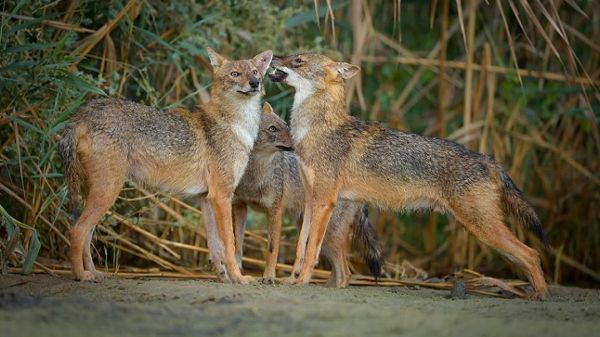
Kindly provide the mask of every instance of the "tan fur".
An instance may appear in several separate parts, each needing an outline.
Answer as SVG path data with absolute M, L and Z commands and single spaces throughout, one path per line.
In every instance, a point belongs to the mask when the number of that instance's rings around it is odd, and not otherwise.
M 298 159 L 292 151 L 292 142 L 289 129 L 286 123 L 273 112 L 269 104 L 264 103 L 259 133 L 247 167 L 243 177 L 235 192 L 233 210 L 233 217 L 236 246 L 236 259 L 240 267 L 243 254 L 244 228 L 248 206 L 267 214 L 268 246 L 266 257 L 266 265 L 263 276 L 266 279 L 274 279 L 280 242 L 282 215 L 286 214 L 293 217 L 301 214 L 304 204 L 304 191 L 299 175 Z M 364 219 L 359 216 L 364 204 L 346 201 L 340 201 L 330 223 L 324 242 L 324 255 L 330 260 L 333 269 L 328 283 L 333 286 L 346 286 L 350 279 L 350 272 L 347 264 L 346 249 L 339 249 L 347 244 L 352 224 L 362 227 L 357 232 L 364 234 L 356 239 L 367 252 L 363 252 L 369 263 L 380 262 L 381 252 L 374 236 L 366 238 L 371 230 L 366 214 Z
M 501 167 L 489 158 L 449 141 L 424 137 L 409 133 L 386 129 L 375 123 L 366 123 L 348 115 L 344 106 L 345 98 L 344 80 L 355 75 L 360 68 L 343 62 L 335 62 L 325 56 L 316 54 L 301 54 L 273 59 L 272 66 L 277 70 L 269 76 L 275 81 L 281 81 L 296 88 L 296 92 L 291 114 L 291 125 L 295 148 L 301 162 L 303 180 L 307 195 L 305 213 L 311 215 L 309 220 L 305 220 L 297 246 L 297 254 L 291 281 L 297 284 L 308 284 L 333 209 L 339 196 L 353 200 L 371 203 L 384 208 L 395 210 L 429 208 L 449 212 L 481 241 L 497 249 L 524 269 L 535 291 L 532 297 L 541 298 L 547 290 L 537 253 L 516 239 L 503 223 L 505 209 L 527 221 L 544 238 L 538 219 Z
M 81 280 L 99 280 L 103 276 L 95 270 L 90 250 L 90 242 L 95 224 L 114 202 L 126 178 L 164 192 L 207 195 L 202 202 L 205 209 L 204 216 L 211 218 L 212 227 L 207 226 L 208 242 L 211 259 L 221 280 L 247 284 L 252 279 L 242 275 L 235 261 L 231 202 L 234 191 L 244 172 L 260 124 L 260 98 L 262 90 L 262 79 L 272 56 L 271 51 L 263 52 L 251 60 L 229 61 L 208 48 L 214 71 L 214 79 L 211 91 L 211 101 L 193 112 L 184 109 L 162 110 L 127 101 L 112 99 L 101 99 L 90 101 L 73 117 L 59 145 L 65 166 L 72 199 L 76 198 L 77 185 L 81 180 L 85 188 L 85 207 L 75 226 L 70 230 L 71 260 L 75 278 Z

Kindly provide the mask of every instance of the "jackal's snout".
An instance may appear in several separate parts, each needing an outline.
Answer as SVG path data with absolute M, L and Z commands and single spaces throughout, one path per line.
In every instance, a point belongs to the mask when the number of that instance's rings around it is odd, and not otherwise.
M 288 74 L 285 72 L 281 70 L 277 69 L 276 68 L 273 72 L 268 75 L 270 80 L 274 82 L 282 82 L 286 78 Z
M 268 75 L 273 82 L 283 82 L 293 87 L 307 89 L 318 87 L 324 87 L 331 83 L 340 83 L 355 76 L 361 70 L 358 66 L 343 62 L 337 62 L 324 55 L 309 53 L 302 53 L 286 56 L 276 56 L 272 58 L 271 66 L 274 71 Z
M 271 71 L 268 75 L 270 80 L 273 82 L 282 82 L 286 78 L 288 74 L 284 71 L 280 69 L 283 65 L 282 60 L 285 57 L 281 56 L 273 56 L 270 66 Z

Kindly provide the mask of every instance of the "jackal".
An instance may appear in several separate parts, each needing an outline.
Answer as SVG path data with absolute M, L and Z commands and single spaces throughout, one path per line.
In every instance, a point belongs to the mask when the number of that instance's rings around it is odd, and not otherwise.
M 294 148 L 299 157 L 302 177 L 308 197 L 305 207 L 305 219 L 298 246 L 292 282 L 305 285 L 310 279 L 315 259 L 318 255 L 329 219 L 339 198 L 371 203 L 382 207 L 396 210 L 426 208 L 449 212 L 480 240 L 498 250 L 524 270 L 535 291 L 533 297 L 543 297 L 547 289 L 537 253 L 517 239 L 503 222 L 504 216 L 511 216 L 520 224 L 529 228 L 545 243 L 545 235 L 535 212 L 527 202 L 521 192 L 499 164 L 489 157 L 470 150 L 454 142 L 437 138 L 430 138 L 411 133 L 385 128 L 376 123 L 366 122 L 350 116 L 346 111 L 344 80 L 353 77 L 361 70 L 358 66 L 342 62 L 336 62 L 325 56 L 316 54 L 301 54 L 274 58 L 271 65 L 276 69 L 270 76 L 271 80 L 286 83 L 296 89 L 291 115 L 291 125 Z
M 211 259 L 221 280 L 247 284 L 251 279 L 242 275 L 235 261 L 234 240 L 231 215 L 231 201 L 236 187 L 243 174 L 260 126 L 262 80 L 272 57 L 272 51 L 266 51 L 249 60 L 230 61 L 208 48 L 208 53 L 214 71 L 209 103 L 202 105 L 196 113 L 184 109 L 162 110 L 128 101 L 108 98 L 95 99 L 84 105 L 71 119 L 59 144 L 59 149 L 65 168 L 72 209 L 77 206 L 80 182 L 85 186 L 85 204 L 82 214 L 70 231 L 71 250 L 70 255 L 74 276 L 79 280 L 99 280 L 103 275 L 95 270 L 90 250 L 93 229 L 100 218 L 113 204 L 127 178 L 168 193 L 205 194 L 204 205 L 215 219 L 213 228 L 207 225 L 208 243 Z
M 241 268 L 247 207 L 249 206 L 266 213 L 268 222 L 268 249 L 266 266 L 263 277 L 267 279 L 274 279 L 280 243 L 282 215 L 296 216 L 301 214 L 304 206 L 304 191 L 299 175 L 298 160 L 293 152 L 291 136 L 287 124 L 273 112 L 269 104 L 265 102 L 258 135 L 245 172 L 235 192 L 233 207 L 233 218 L 236 243 L 236 259 Z M 377 279 L 380 275 L 383 258 L 382 249 L 378 241 L 374 227 L 368 221 L 366 206 L 356 202 L 340 200 L 334 210 L 323 242 L 323 252 L 332 265 L 332 272 L 328 284 L 332 286 L 343 287 L 347 286 L 350 279 L 350 271 L 347 264 L 346 249 L 350 235 L 351 225 L 354 230 L 353 242 L 360 249 L 371 272 Z

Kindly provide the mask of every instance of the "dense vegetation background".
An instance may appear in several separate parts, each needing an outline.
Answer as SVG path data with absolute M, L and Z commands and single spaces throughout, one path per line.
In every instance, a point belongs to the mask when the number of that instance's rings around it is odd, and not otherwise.
M 597 128 L 600 115 L 600 5 L 599 1 L 527 0 L 335 1 L 159 1 L 155 0 L 89 1 L 7 1 L 0 3 L 0 200 L 1 204 L 0 257 L 4 270 L 65 270 L 68 250 L 67 229 L 72 225 L 65 208 L 66 192 L 56 146 L 68 118 L 88 99 L 102 95 L 126 98 L 161 107 L 192 106 L 206 99 L 212 77 L 204 48 L 208 45 L 231 58 L 248 58 L 267 48 L 281 54 L 307 50 L 323 52 L 362 66 L 361 76 L 349 83 L 349 109 L 354 115 L 427 135 L 444 136 L 491 155 L 502 162 L 541 216 L 550 241 L 547 250 L 519 227 L 512 227 L 521 238 L 541 251 L 547 279 L 554 282 L 598 285 L 600 265 L 600 136 Z M 194 274 L 208 270 L 203 228 L 196 200 L 159 195 L 129 183 L 110 212 L 103 218 L 95 233 L 94 255 L 100 268 L 109 271 L 137 271 Z M 498 276 L 510 276 L 510 265 L 443 216 L 426 213 L 404 215 L 374 211 L 370 214 L 386 247 L 388 277 L 406 277 L 408 262 L 433 274 L 444 274 L 463 267 Z M 249 221 L 246 267 L 259 270 L 265 246 L 264 218 L 254 212 Z M 286 119 L 293 95 L 291 89 L 268 83 L 267 99 Z M 286 219 L 281 262 L 293 262 L 294 219 Z M 364 272 L 359 259 L 353 256 L 353 269 Z

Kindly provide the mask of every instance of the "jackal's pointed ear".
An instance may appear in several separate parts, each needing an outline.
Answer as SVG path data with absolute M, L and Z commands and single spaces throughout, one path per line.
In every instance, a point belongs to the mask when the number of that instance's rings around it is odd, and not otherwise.
M 208 54 L 210 61 L 210 62 L 213 67 L 214 68 L 219 67 L 225 63 L 226 59 L 222 56 L 209 47 L 207 47 L 206 50 Z
M 271 105 L 267 102 L 265 102 L 262 107 L 262 113 L 264 114 L 268 114 L 273 113 L 273 109 Z
M 259 54 L 253 58 L 253 60 L 258 70 L 261 74 L 263 76 L 264 76 L 271 62 L 273 55 L 273 53 L 270 49 Z
M 359 73 L 360 71 L 360 67 L 349 63 L 343 62 L 336 62 L 333 66 L 334 70 L 344 79 L 349 79 L 353 77 Z

